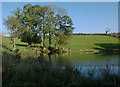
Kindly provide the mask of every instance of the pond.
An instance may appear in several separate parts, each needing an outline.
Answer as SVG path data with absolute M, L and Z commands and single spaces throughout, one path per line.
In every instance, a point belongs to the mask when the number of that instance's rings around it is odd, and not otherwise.
M 110 73 L 114 74 L 119 75 L 119 67 L 120 65 L 118 61 L 120 59 L 118 54 L 102 54 L 86 53 L 66 53 L 64 54 L 57 54 L 49 55 L 45 55 L 45 59 L 50 62 L 53 63 L 53 64 L 55 68 L 59 68 L 63 69 L 67 67 L 71 67 L 76 69 L 82 72 L 87 75 L 86 71 L 90 71 L 90 72 L 94 73 L 95 76 L 95 78 L 97 74 L 97 77 L 100 70 L 101 69 L 103 69 Z M 100 75 L 99 75 L 100 77 L 102 76 Z

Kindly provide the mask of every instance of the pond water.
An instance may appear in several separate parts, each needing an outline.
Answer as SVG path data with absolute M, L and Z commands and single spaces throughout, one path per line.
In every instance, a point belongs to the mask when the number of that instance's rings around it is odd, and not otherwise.
M 20 58 L 20 59 L 18 58 L 17 60 L 16 56 L 12 56 L 6 57 L 8 56 L 4 55 L 3 60 L 3 66 L 5 67 L 7 66 L 6 70 L 10 66 L 14 68 L 15 65 L 16 67 L 16 69 L 20 67 L 26 68 L 25 69 L 29 67 L 29 69 L 31 69 L 35 67 L 39 66 L 43 67 L 39 64 L 45 63 L 43 62 L 46 62 L 51 65 L 52 65 L 53 68 L 58 69 L 65 69 L 70 68 L 74 70 L 80 71 L 80 73 L 85 75 L 86 76 L 90 76 L 89 74 L 95 75 L 92 77 L 95 78 L 99 78 L 99 77 L 101 78 L 104 73 L 104 72 L 108 72 L 110 74 L 115 74 L 119 76 L 120 75 L 119 72 L 120 65 L 119 61 L 120 59 L 118 54 L 104 54 L 98 53 L 100 54 L 90 53 L 66 53 L 62 54 L 45 54 L 41 55 L 37 58 L 33 58 L 32 56 L 32 59 L 28 57 L 29 58 L 25 58 L 25 60 Z M 34 65 L 31 65 L 32 64 Z M 46 64 L 45 65 L 46 67 Z M 23 70 L 24 72 L 24 69 Z
M 76 69 L 82 72 L 87 75 L 86 71 L 91 71 L 89 72 L 94 73 L 95 77 L 98 76 L 102 76 L 97 74 L 99 73 L 100 75 L 101 73 L 98 72 L 101 70 L 101 69 L 108 72 L 114 74 L 112 73 L 119 75 L 119 67 L 120 65 L 118 61 L 120 60 L 118 59 L 120 59 L 118 54 L 102 54 L 86 53 L 67 53 L 63 54 L 59 54 L 61 55 L 56 54 L 52 55 L 47 55 L 47 58 L 45 54 L 45 59 L 53 64 L 55 68 L 61 68 L 63 69 L 67 67 L 71 67 Z

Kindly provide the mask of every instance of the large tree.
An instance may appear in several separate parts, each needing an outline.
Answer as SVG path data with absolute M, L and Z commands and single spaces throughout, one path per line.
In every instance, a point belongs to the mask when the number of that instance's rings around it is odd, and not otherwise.
M 49 36 L 48 34 L 49 40 L 49 48 L 51 48 L 52 40 L 52 38 L 54 34 L 54 22 L 55 24 L 54 12 L 50 11 L 47 18 L 47 26 L 46 24 L 48 32 Z
M 58 31 L 55 31 L 58 29 L 56 29 L 59 24 L 60 16 L 65 15 L 66 14 L 66 10 L 55 5 L 48 5 L 49 9 L 50 8 L 53 13 L 51 17 L 49 18 L 53 19 L 49 22 L 52 24 L 48 25 L 52 27 L 50 28 L 49 29 L 49 47 L 51 47 L 52 35 L 54 38 L 54 40 L 55 38 L 57 43 L 57 40 L 59 38 L 54 36 L 57 35 Z M 57 48 L 57 44 L 56 43 L 56 48 Z M 59 14 L 59 19 L 58 17 Z M 51 21 L 52 21 L 52 22 L 51 23 Z
M 15 37 L 17 37 L 18 31 L 21 26 L 20 22 L 16 17 L 12 16 L 8 16 L 7 19 L 4 19 L 4 23 L 7 27 L 8 31 L 9 29 L 9 34 L 10 34 L 13 45 L 13 51 L 15 51 Z
M 21 39 L 21 41 L 26 42 L 30 45 L 33 43 L 41 43 L 43 39 L 43 49 L 46 49 L 46 43 L 45 43 L 47 35 L 49 38 L 49 47 L 51 47 L 53 36 L 55 40 L 55 45 L 57 50 L 58 44 L 64 44 L 66 43 L 68 38 L 67 37 L 69 34 L 70 36 L 72 32 L 74 28 L 73 29 L 73 24 L 71 18 L 68 16 L 67 15 L 65 9 L 58 7 L 54 5 L 43 6 L 37 5 L 25 4 L 27 5 L 24 5 L 23 9 L 21 9 L 17 8 L 17 10 L 13 12 L 13 13 L 17 19 L 20 23 L 18 23 L 22 26 L 17 30 L 16 34 L 17 33 Z M 63 38 L 65 39 L 62 39 Z
M 43 49 L 46 49 L 46 42 L 45 44 L 46 37 L 45 39 L 46 35 L 47 34 L 48 34 L 50 26 L 49 24 L 50 24 L 49 20 L 50 22 L 50 18 L 49 18 L 51 13 L 50 8 L 49 10 L 48 6 L 44 6 L 41 8 L 40 15 L 39 15 L 41 19 L 41 24 L 42 24 L 41 28 L 43 36 Z
M 61 17 L 58 13 L 55 17 L 56 21 L 55 24 L 55 28 L 54 26 L 55 30 L 55 41 L 56 39 L 55 47 L 57 50 L 58 44 L 66 44 L 68 39 L 67 37 L 73 34 L 72 33 L 72 32 L 74 28 L 73 25 L 73 23 L 70 17 L 66 15 L 62 16 Z
M 59 44 L 62 45 L 63 44 L 64 45 L 68 43 L 68 41 L 67 41 L 71 36 L 74 29 L 72 20 L 71 19 L 69 16 L 66 15 L 62 17 L 60 25 L 60 30 L 62 31 L 60 36 L 59 37 Z
M 30 47 L 32 43 L 41 43 L 42 39 L 41 41 L 41 36 L 38 34 L 40 30 L 38 30 L 38 23 L 39 23 L 38 19 L 37 12 L 36 12 L 38 7 L 41 7 L 37 5 L 32 6 L 31 4 L 27 4 L 25 5 L 24 5 L 23 9 L 19 10 L 21 9 L 16 9 L 18 10 L 14 12 L 14 14 L 21 22 L 22 28 L 18 30 L 20 30 L 20 33 L 19 34 L 22 42 L 27 42 Z

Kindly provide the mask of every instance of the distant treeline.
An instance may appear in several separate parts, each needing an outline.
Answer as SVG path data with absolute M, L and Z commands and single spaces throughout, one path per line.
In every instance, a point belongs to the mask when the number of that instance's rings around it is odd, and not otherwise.
M 111 33 L 107 34 L 103 33 L 87 33 L 89 34 L 83 33 L 73 33 L 73 35 L 102 35 L 109 36 L 116 37 L 120 38 L 120 33 Z

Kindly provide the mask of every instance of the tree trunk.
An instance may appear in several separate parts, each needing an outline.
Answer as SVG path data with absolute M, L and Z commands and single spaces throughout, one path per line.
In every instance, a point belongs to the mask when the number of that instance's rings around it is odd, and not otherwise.
M 51 32 L 49 30 L 49 47 L 51 47 Z
M 12 38 L 13 46 L 13 53 L 15 50 L 15 38 Z
M 45 33 L 43 33 L 43 49 L 45 49 Z
M 55 45 L 56 51 L 57 49 L 57 40 Z
M 47 49 L 45 47 L 45 34 L 44 23 L 43 24 L 43 49 Z M 44 14 L 43 19 L 44 21 L 45 16 Z
M 29 41 L 28 46 L 31 46 L 31 43 Z
M 48 54 L 49 58 L 49 63 L 51 63 L 51 54 Z

